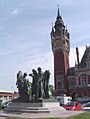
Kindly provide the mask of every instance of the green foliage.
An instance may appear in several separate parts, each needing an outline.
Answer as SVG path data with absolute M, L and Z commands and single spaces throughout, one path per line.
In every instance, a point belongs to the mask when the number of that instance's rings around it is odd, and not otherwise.
M 30 81 L 28 84 L 28 90 L 30 96 L 32 92 L 32 83 Z
M 78 93 L 77 92 L 73 92 L 71 96 L 73 101 L 76 99 L 77 99 L 78 95 Z
M 0 111 L 2 109 L 1 105 L 2 101 L 0 98 Z
M 54 95 L 54 86 L 53 85 L 49 85 L 49 90 L 51 93 L 53 97 Z
M 90 119 L 90 112 L 85 112 L 87 113 L 84 113 L 71 117 L 65 119 Z
M 23 118 L 15 117 L 8 117 L 5 119 L 25 119 L 27 118 Z

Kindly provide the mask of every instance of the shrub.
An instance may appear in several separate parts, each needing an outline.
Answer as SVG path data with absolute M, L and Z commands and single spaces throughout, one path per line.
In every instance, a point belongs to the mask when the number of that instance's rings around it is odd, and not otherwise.
M 2 109 L 1 102 L 2 104 L 2 100 L 0 98 L 0 110 Z

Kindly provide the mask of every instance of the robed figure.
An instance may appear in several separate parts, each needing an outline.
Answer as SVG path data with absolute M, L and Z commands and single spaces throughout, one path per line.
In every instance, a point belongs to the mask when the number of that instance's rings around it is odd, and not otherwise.
M 45 100 L 47 98 L 49 98 L 49 82 L 50 74 L 49 70 L 46 70 L 43 75 L 43 86 L 44 92 L 44 96 Z
M 37 87 L 38 98 L 43 98 L 44 93 L 43 86 L 43 73 L 40 67 L 38 67 L 37 71 L 38 69 L 37 78 L 38 78 Z
M 38 98 L 37 85 L 38 87 L 37 83 L 38 79 L 37 78 L 37 71 L 34 69 L 33 69 L 31 74 L 28 75 L 32 77 L 32 81 L 31 92 L 31 98 L 33 99 L 37 99 Z
M 29 82 L 27 78 L 26 79 L 27 73 L 25 73 L 23 74 L 20 70 L 17 74 L 17 82 L 16 83 L 18 90 L 20 98 L 20 99 L 25 100 L 29 100 L 29 94 L 28 90 Z

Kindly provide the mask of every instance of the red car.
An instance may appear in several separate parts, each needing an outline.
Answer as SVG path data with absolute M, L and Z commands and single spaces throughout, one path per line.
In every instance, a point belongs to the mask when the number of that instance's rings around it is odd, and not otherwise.
M 81 104 L 78 102 L 70 102 L 65 105 L 64 106 L 65 109 L 68 110 L 81 110 Z

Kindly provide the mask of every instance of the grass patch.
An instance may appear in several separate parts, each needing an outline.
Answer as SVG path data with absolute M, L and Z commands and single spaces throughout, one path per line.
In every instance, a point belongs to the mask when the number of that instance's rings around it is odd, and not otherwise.
M 86 112 L 75 116 L 73 116 L 65 119 L 90 119 L 90 112 Z
M 28 118 L 24 118 L 14 117 L 8 117 L 5 119 L 26 119 Z
M 90 112 L 87 112 L 74 116 L 66 118 L 37 118 L 40 119 L 90 119 Z M 8 117 L 5 119 L 26 119 L 28 118 L 24 118 L 14 117 Z

